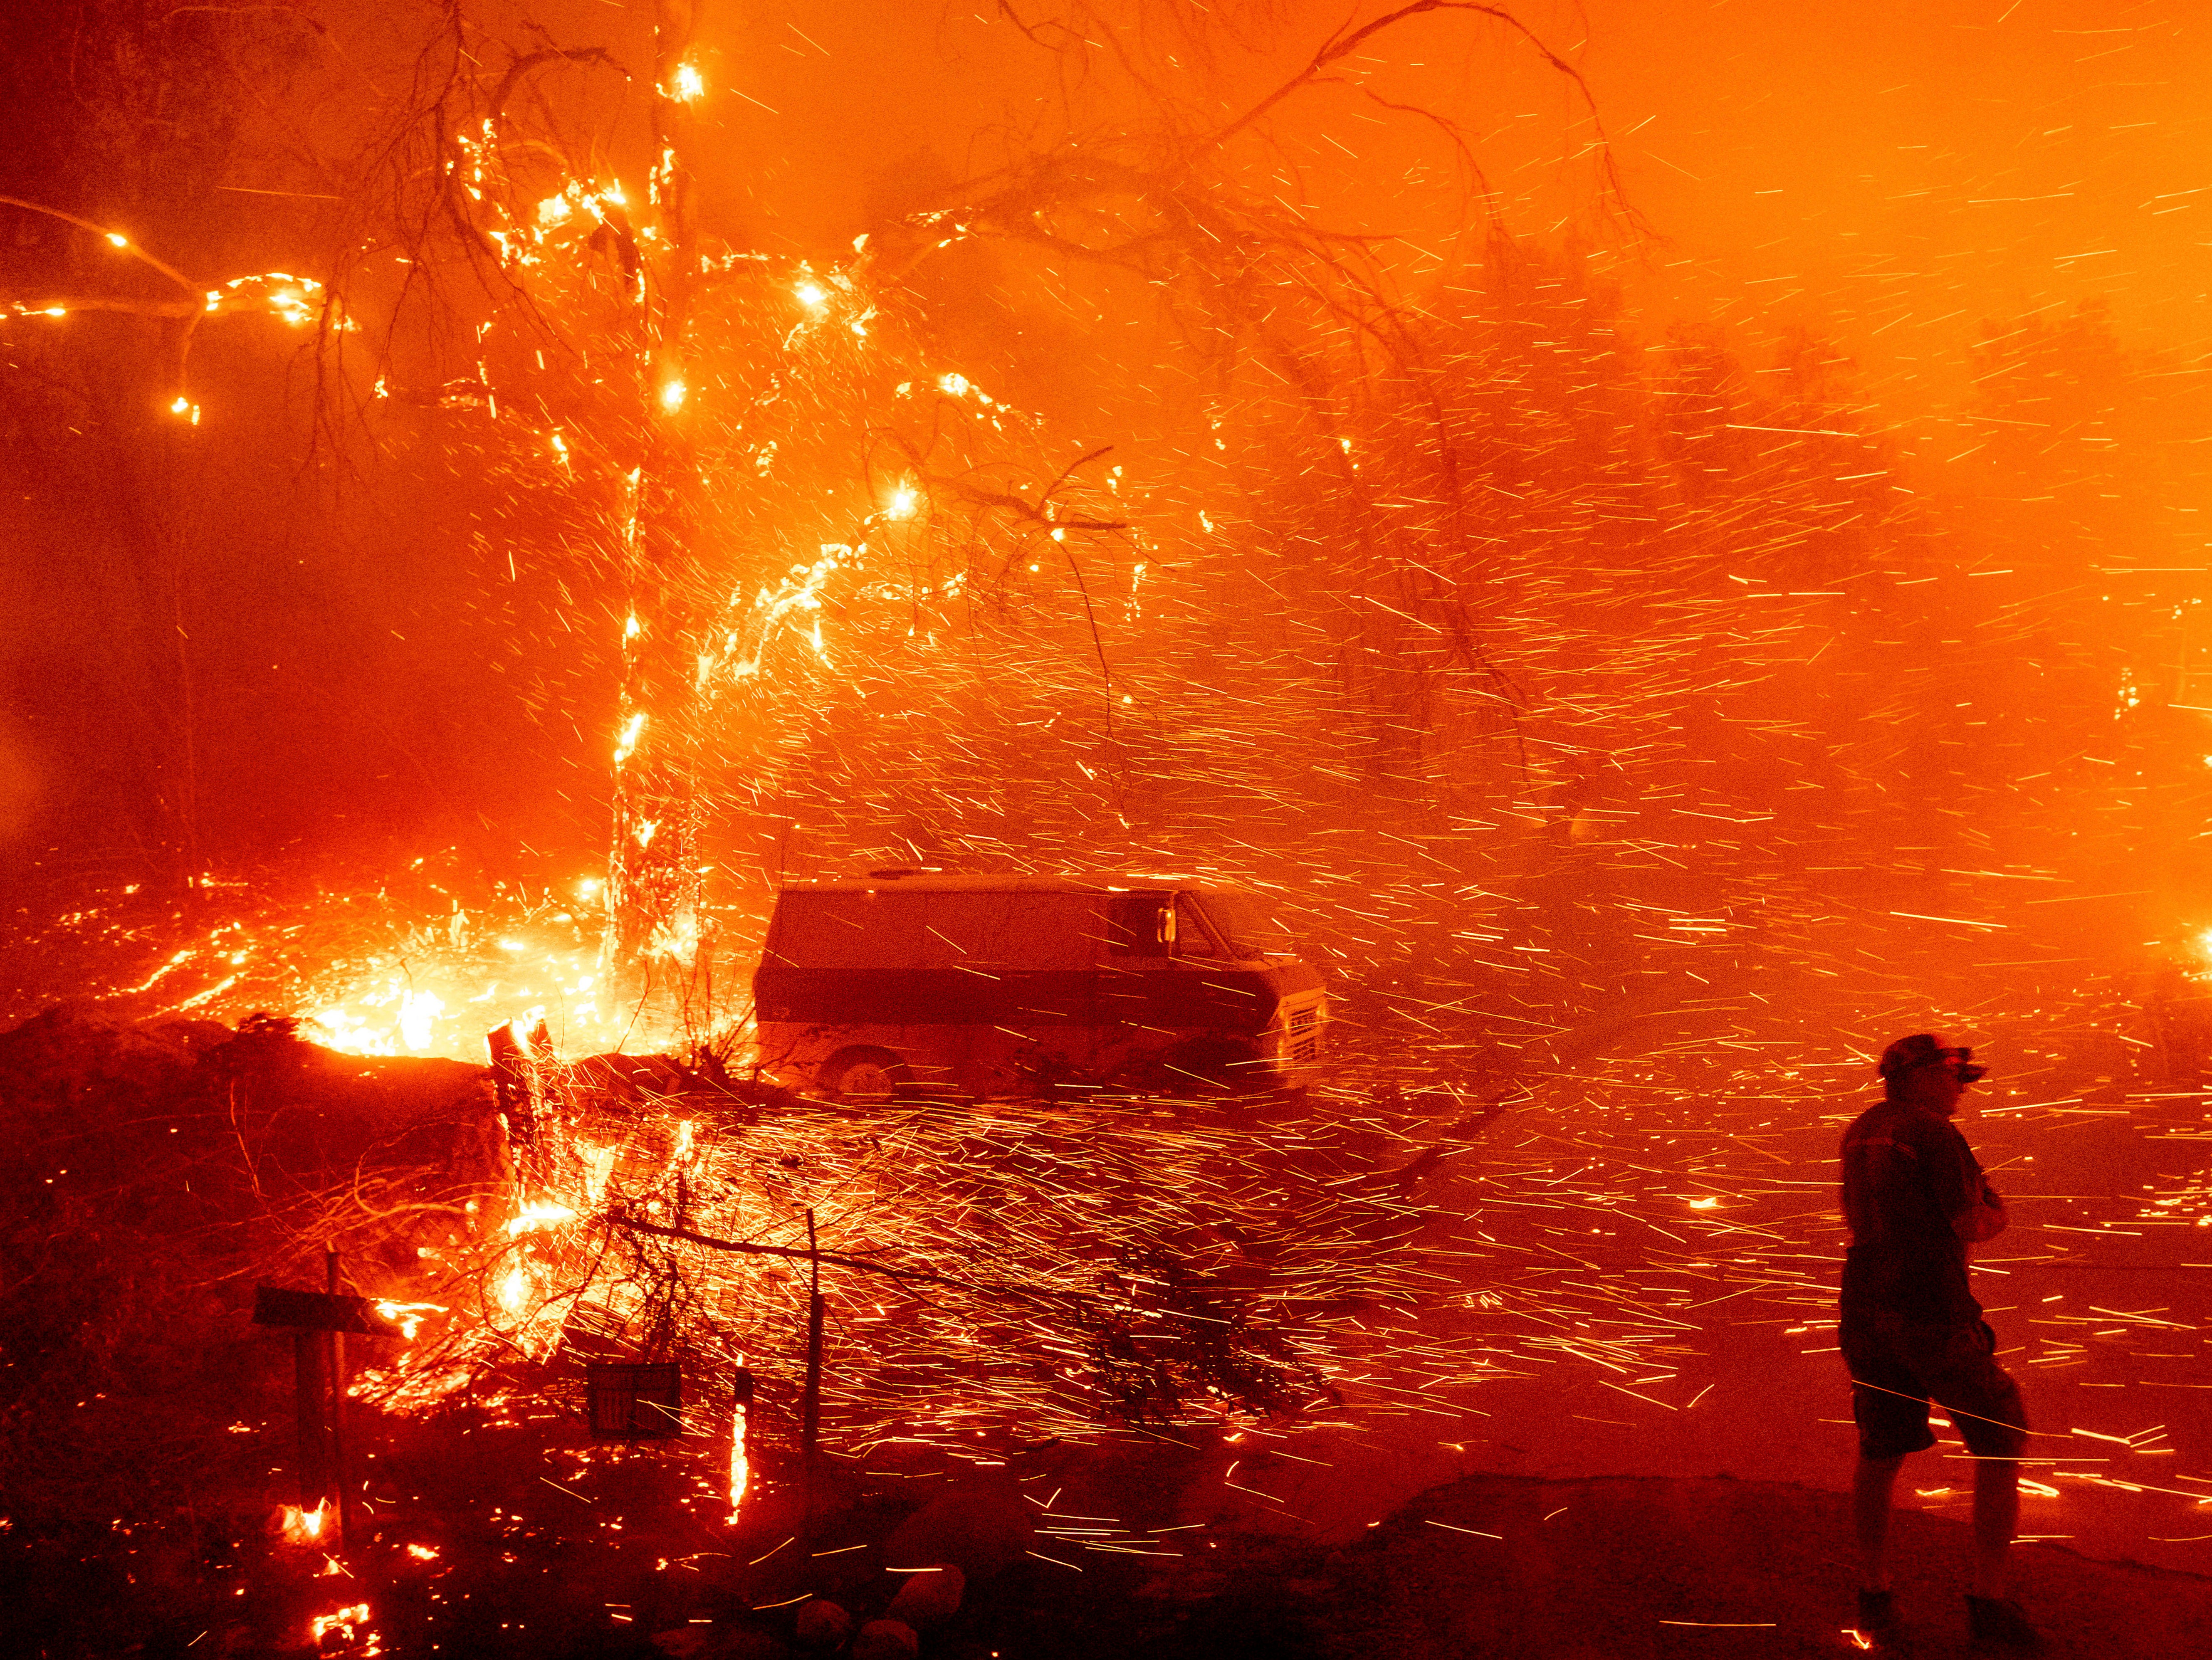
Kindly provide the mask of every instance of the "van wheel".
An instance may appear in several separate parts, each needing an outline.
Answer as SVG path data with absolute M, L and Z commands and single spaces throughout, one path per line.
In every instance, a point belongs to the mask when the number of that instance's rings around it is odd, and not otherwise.
M 817 1070 L 818 1091 L 827 1098 L 842 1101 L 888 1101 L 911 1077 L 910 1070 L 893 1052 L 876 1048 L 855 1048 L 839 1052 Z

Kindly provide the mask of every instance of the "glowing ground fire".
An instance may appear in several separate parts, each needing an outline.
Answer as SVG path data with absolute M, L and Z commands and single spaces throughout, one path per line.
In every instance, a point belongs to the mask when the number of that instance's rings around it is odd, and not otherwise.
M 93 1517 L 136 1609 L 175 1555 L 251 1609 L 172 1645 L 528 1653 L 608 1639 L 720 1653 L 732 1616 L 787 1643 L 808 1596 L 874 1556 L 849 1515 L 954 1489 L 1008 1499 L 1023 1574 L 1125 1587 L 1128 1649 L 1265 1586 L 1260 1523 L 1368 1533 L 1319 1568 L 1575 1541 L 1594 1505 L 1492 1516 L 1475 1479 L 1788 1482 L 1815 1515 L 1853 1453 L 1835 1316 L 1835 1144 L 1890 1037 L 1941 1026 L 1995 1059 L 1972 1135 L 2015 1212 L 1972 1280 L 2032 1407 L 2023 1537 L 2188 1574 L 2212 1570 L 2203 1244 L 2212 1226 L 2212 677 L 2200 180 L 2185 74 L 2212 42 L 2182 14 L 2078 36 L 2025 7 L 1837 36 L 1814 9 L 1554 19 L 1458 4 L 1283 9 L 1256 33 L 1221 8 L 866 9 L 824 21 L 666 3 L 540 19 L 461 3 L 437 27 L 339 4 L 100 15 L 10 82 L 33 133 L 0 205 L 0 463 L 8 468 L 0 849 L 27 878 L 0 982 L 11 1207 L 0 1213 L 0 1330 L 46 1368 L 6 1421 L 72 1474 L 9 1497 L 0 1545 Z M 780 887 L 892 872 L 1175 872 L 1268 896 L 1329 988 L 1336 1050 L 1304 1094 L 1255 1089 L 1207 1040 L 1139 1078 L 1023 1052 L 1018 1091 L 959 1092 L 878 1031 L 840 1058 L 872 1081 L 849 1098 L 763 1044 L 750 987 Z M 342 1255 L 360 1316 L 341 1349 L 237 1349 L 235 1290 L 319 1285 Z M 1638 1612 L 1669 1642 L 1789 1627 L 1858 1652 L 1881 1642 L 1776 1580 L 1738 1601 Z M 1006 967 L 918 911 L 915 951 L 957 1014 Z M 1948 1423 L 1907 1502 L 1963 1523 L 1974 1485 Z M 1082 1495 L 1171 1443 L 1188 1456 L 1145 1502 Z M 329 1444 L 254 1404 L 324 1379 Z M 1927 29 L 1973 49 L 1972 84 L 1923 63 Z M 240 1593 L 263 1555 L 284 1597 Z

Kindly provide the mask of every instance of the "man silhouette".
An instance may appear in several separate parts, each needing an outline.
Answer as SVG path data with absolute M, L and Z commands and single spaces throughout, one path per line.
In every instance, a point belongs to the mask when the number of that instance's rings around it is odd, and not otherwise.
M 1854 1517 L 1860 1554 L 1859 1629 L 1893 1651 L 1903 1643 L 1886 1561 L 1893 1487 L 1904 1456 L 1934 1445 L 1928 1407 L 1931 1398 L 1946 1409 L 1975 1461 L 1972 1584 L 1966 1602 L 1975 1647 L 2004 1654 L 2040 1654 L 2043 1640 L 2007 1592 L 2008 1555 L 2018 1518 L 2018 1462 L 2027 1429 L 2017 1385 L 1993 1358 L 1996 1341 L 1967 1284 L 1966 1247 L 2000 1233 L 2008 1222 L 2003 1204 L 1952 1120 L 1966 1087 L 1984 1075 L 1967 1049 L 1947 1046 L 1939 1036 L 1922 1032 L 1891 1043 L 1880 1061 L 1886 1098 L 1853 1122 L 1842 1140 L 1843 1202 L 1852 1237 L 1842 1280 L 1839 1343 L 1851 1377 L 1860 1452 L 1854 1481 Z

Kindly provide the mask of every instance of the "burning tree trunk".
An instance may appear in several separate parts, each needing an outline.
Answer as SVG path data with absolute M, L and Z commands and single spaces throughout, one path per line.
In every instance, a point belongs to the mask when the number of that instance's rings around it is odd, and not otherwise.
M 688 329 L 701 277 L 690 150 L 693 137 L 690 106 L 702 88 L 696 70 L 685 61 L 697 15 L 694 0 L 656 0 L 651 207 L 655 233 L 641 240 L 635 293 L 639 313 L 642 456 L 623 489 L 622 551 L 627 599 L 608 883 L 607 970 L 625 1000 L 695 1029 L 707 1019 L 712 985 L 697 845 L 699 808 L 686 708 L 692 690 L 686 575 L 700 528 L 702 483 L 691 424 Z

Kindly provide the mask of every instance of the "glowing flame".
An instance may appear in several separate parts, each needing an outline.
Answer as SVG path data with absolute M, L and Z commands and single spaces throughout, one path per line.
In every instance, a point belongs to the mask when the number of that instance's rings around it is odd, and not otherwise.
M 783 620 L 793 611 L 814 612 L 821 609 L 820 595 L 832 575 L 843 567 L 842 558 L 855 556 L 856 549 L 841 544 L 821 544 L 822 557 L 811 566 L 795 566 L 774 593 L 764 588 L 757 595 L 754 609 L 760 613 L 760 634 L 751 656 L 733 665 L 732 672 L 740 679 L 758 674 L 768 647 Z M 808 633 L 817 654 L 825 655 L 817 619 Z
M 498 1288 L 497 1296 L 501 1309 L 511 1316 L 520 1316 L 526 1310 L 530 1286 L 528 1276 L 522 1266 L 517 1262 L 502 1280 Z
M 400 1326 L 404 1339 L 411 1340 L 416 1336 L 422 1318 L 428 1314 L 447 1311 L 444 1305 L 424 1303 L 402 1303 L 382 1299 L 374 1305 L 380 1317 Z
M 649 949 L 656 954 L 665 956 L 688 967 L 696 960 L 700 936 L 699 924 L 695 914 L 686 910 L 655 930 L 649 942 Z
M 615 765 L 623 764 L 634 751 L 646 721 L 645 714 L 640 713 L 634 715 L 624 726 L 614 755 Z
M 748 1488 L 750 1481 L 750 1463 L 746 1445 L 747 1426 L 747 1406 L 741 1395 L 733 1407 L 729 1481 L 730 1523 L 734 1525 L 738 1520 L 742 1499 Z M 744 1357 L 741 1352 L 737 1357 L 738 1366 L 742 1371 Z
M 611 1174 L 619 1147 L 611 1145 L 601 1148 L 578 1141 L 575 1150 L 585 1170 L 586 1195 L 592 1201 L 597 1202 L 603 1195 Z
M 703 77 L 694 65 L 685 62 L 677 67 L 668 94 L 674 101 L 689 103 L 702 96 L 705 89 Z
M 426 1561 L 436 1560 L 439 1554 L 436 1548 L 418 1544 L 410 1544 L 406 1547 L 407 1554 L 415 1560 Z
M 827 291 L 811 280 L 799 283 L 795 292 L 800 301 L 811 309 L 820 309 L 827 304 L 829 297 Z
M 402 1038 L 410 1050 L 420 1051 L 429 1047 L 434 1023 L 446 1010 L 444 1000 L 433 993 L 404 993 L 399 1024 Z
M 117 248 L 124 248 L 128 246 L 128 240 L 123 234 L 111 232 L 106 234 L 106 240 Z
M 918 492 L 910 487 L 902 485 L 892 491 L 887 514 L 894 520 L 905 520 L 913 516 L 919 504 L 920 497 Z
M 311 1639 L 319 1644 L 327 1633 L 335 1630 L 343 1639 L 349 1640 L 353 1638 L 355 1627 L 367 1623 L 370 1612 L 369 1606 L 366 1602 L 349 1607 L 343 1607 L 325 1614 L 314 1616 L 310 1622 Z
M 531 1201 L 524 1203 L 504 1226 L 512 1237 L 550 1228 L 575 1219 L 577 1213 L 570 1207 L 546 1201 Z M 502 1302 L 506 1295 L 502 1290 Z
M 688 388 L 681 379 L 672 379 L 662 386 L 659 394 L 659 401 L 664 410 L 672 413 L 682 407 L 688 394 Z
M 304 1511 L 297 1506 L 289 1505 L 284 1507 L 282 1523 L 283 1536 L 288 1544 L 313 1544 L 319 1540 L 330 1512 L 328 1505 L 319 1505 L 313 1511 Z

